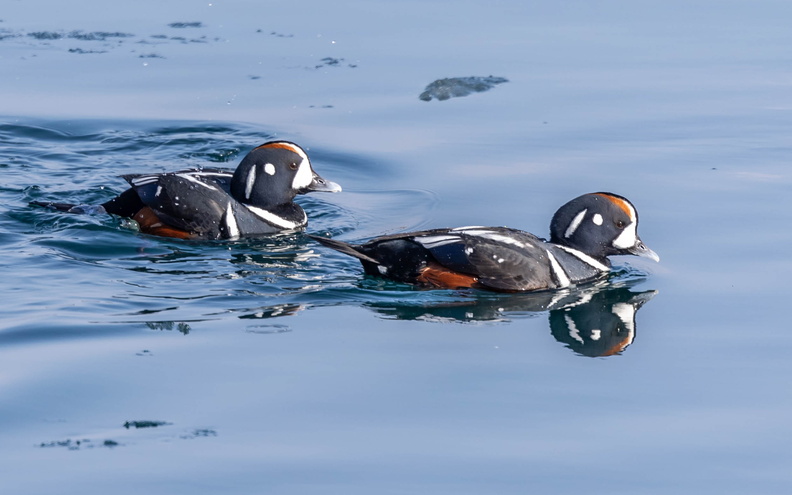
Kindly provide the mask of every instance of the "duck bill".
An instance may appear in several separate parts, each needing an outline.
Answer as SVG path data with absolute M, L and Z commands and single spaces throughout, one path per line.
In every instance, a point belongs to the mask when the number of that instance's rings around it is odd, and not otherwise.
M 334 193 L 343 191 L 340 185 L 334 182 L 324 179 L 320 176 L 314 172 L 312 182 L 308 186 L 300 191 L 301 195 L 310 192 L 330 192 Z
M 656 262 L 660 261 L 659 255 L 651 249 L 646 246 L 639 238 L 637 242 L 633 247 L 625 250 L 630 254 L 650 259 Z

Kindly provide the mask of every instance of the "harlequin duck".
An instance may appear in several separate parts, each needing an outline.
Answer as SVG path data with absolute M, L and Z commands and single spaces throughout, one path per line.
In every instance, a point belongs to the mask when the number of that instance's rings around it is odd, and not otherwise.
M 301 229 L 307 225 L 307 217 L 303 209 L 293 201 L 296 195 L 315 191 L 338 192 L 342 190 L 338 184 L 325 180 L 313 171 L 306 152 L 296 144 L 286 141 L 271 141 L 255 148 L 243 158 L 235 172 L 217 169 L 187 170 L 168 173 L 122 175 L 132 187 L 113 199 L 93 209 L 136 220 L 142 232 L 155 235 L 188 239 L 232 239 Z M 86 206 L 80 205 L 34 201 L 32 204 L 75 213 L 85 212 Z
M 427 230 L 378 237 L 359 246 L 318 236 L 310 236 L 324 245 L 361 260 L 365 273 L 429 288 L 476 288 L 507 292 L 518 292 L 558 289 L 593 280 L 606 274 L 611 267 L 607 256 L 625 254 L 641 256 L 659 261 L 658 255 L 643 244 L 637 233 L 638 216 L 634 206 L 625 198 L 611 193 L 599 192 L 580 196 L 563 205 L 555 214 L 551 223 L 551 237 L 549 242 L 524 231 L 502 227 L 465 227 Z

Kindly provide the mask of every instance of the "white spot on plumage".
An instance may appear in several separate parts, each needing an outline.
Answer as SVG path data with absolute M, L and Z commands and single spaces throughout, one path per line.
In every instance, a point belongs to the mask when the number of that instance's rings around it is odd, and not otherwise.
M 567 275 L 562 268 L 552 253 L 548 250 L 546 250 L 552 269 L 560 287 L 566 287 L 570 285 L 570 281 Z
M 377 265 L 377 268 L 380 274 L 385 275 L 387 274 L 388 270 L 388 268 L 382 265 Z
M 246 178 L 245 194 L 245 198 L 249 200 L 251 196 L 253 188 L 255 184 L 256 176 L 256 165 L 250 168 Z
M 160 185 L 158 185 L 154 196 L 158 198 L 162 191 L 162 186 Z
M 475 250 L 471 247 L 466 247 L 465 246 L 464 251 L 466 255 L 471 255 L 474 251 Z
M 587 212 L 587 209 L 584 209 L 577 214 L 573 219 L 567 228 L 564 234 L 564 237 L 567 238 L 571 237 L 579 226 L 585 216 Z
M 591 332 L 591 339 L 594 341 L 598 341 L 601 337 L 601 330 L 599 329 L 593 329 Z
M 599 226 L 601 226 L 603 223 L 603 218 L 601 214 L 597 213 L 598 214 L 593 215 L 592 220 L 593 223 Z
M 266 163 L 264 167 L 264 172 L 271 176 L 275 174 L 276 170 L 274 165 L 271 163 Z

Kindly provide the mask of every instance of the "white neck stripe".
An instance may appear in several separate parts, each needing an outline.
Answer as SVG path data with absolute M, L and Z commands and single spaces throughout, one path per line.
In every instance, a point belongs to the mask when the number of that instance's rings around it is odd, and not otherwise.
M 578 250 L 561 245 L 556 244 L 557 247 L 571 254 L 592 267 L 598 270 L 605 272 L 610 271 L 609 267 L 601 263 L 593 258 Z
M 296 229 L 305 225 L 307 218 L 303 213 L 303 219 L 300 223 L 289 221 L 270 212 L 261 208 L 243 204 L 243 205 L 255 215 L 265 221 L 273 225 L 286 229 Z

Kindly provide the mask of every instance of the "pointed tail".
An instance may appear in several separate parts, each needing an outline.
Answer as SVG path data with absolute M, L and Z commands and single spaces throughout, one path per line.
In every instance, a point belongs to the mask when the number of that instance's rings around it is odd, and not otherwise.
M 40 201 L 31 201 L 29 204 L 59 211 L 68 212 L 77 205 L 68 203 L 60 203 Z
M 83 205 L 67 203 L 62 203 L 39 201 L 31 201 L 30 205 L 42 207 L 63 212 L 79 214 L 101 214 L 106 212 L 102 205 Z
M 327 247 L 331 248 L 342 253 L 349 255 L 364 261 L 370 262 L 376 264 L 380 264 L 377 260 L 359 251 L 359 246 L 340 241 L 333 239 L 309 234 L 308 236 L 312 239 Z

